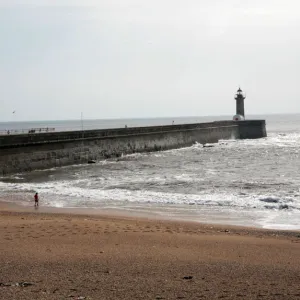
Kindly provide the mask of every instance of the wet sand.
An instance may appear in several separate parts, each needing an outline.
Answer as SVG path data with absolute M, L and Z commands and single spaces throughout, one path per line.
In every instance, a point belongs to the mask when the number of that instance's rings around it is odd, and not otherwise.
M 0 204 L 0 299 L 300 299 L 300 232 L 263 230 L 250 228 L 224 226 L 150 219 L 144 218 L 115 216 L 111 214 L 80 214 L 62 210 L 42 212 L 42 209 L 25 208 L 4 204 Z

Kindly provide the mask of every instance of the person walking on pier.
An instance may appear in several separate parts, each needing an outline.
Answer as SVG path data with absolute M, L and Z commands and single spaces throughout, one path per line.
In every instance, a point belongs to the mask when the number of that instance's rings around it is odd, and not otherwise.
M 39 197 L 37 191 L 34 196 L 35 206 L 36 207 L 40 206 L 39 205 Z

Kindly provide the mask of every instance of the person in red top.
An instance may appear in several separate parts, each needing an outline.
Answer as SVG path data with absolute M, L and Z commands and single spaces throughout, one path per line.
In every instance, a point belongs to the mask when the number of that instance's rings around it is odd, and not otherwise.
M 35 207 L 37 207 L 39 204 L 39 197 L 37 191 L 34 196 L 35 203 Z

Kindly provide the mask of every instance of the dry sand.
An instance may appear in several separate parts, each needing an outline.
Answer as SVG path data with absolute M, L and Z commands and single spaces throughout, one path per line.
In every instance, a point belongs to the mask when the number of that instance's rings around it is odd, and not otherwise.
M 255 229 L 182 222 L 119 217 L 105 215 L 89 215 L 46 213 L 32 209 L 22 209 L 2 204 L 0 208 L 0 299 L 225 299 L 300 299 L 300 232 L 269 231 Z

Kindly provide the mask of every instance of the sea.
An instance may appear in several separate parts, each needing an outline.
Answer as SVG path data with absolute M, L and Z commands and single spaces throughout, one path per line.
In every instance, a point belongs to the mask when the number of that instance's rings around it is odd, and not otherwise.
M 254 140 L 221 140 L 217 143 L 208 145 L 196 143 L 190 147 L 159 152 L 125 155 L 117 159 L 98 160 L 95 164 L 84 164 L 14 175 L 0 178 L 0 199 L 32 208 L 34 192 L 40 193 L 40 206 L 61 208 L 61 210 L 73 208 L 98 212 L 113 211 L 140 216 L 149 216 L 156 218 L 199 222 L 213 224 L 222 224 L 248 226 L 270 229 L 300 230 L 300 114 L 272 115 L 247 116 L 247 119 L 265 119 L 268 137 Z M 140 119 L 95 120 L 42 121 L 32 122 L 12 122 L 0 123 L 0 131 L 13 130 L 18 132 L 34 128 L 53 128 L 57 131 L 105 128 L 118 128 L 126 126 L 145 126 L 202 122 L 231 119 L 230 116 L 211 116 L 209 117 L 196 117 Z

